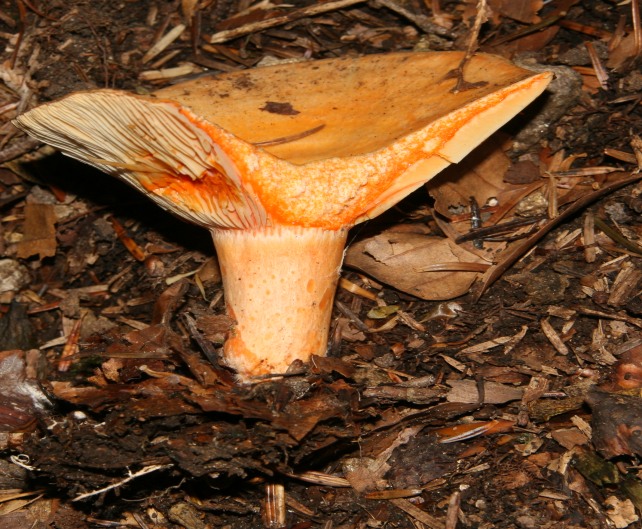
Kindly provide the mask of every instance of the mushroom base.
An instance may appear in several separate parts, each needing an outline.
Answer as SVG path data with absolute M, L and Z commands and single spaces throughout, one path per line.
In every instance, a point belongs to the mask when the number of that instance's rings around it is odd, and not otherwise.
M 292 362 L 298 360 L 306 363 L 312 355 L 325 356 L 334 296 L 344 253 L 347 230 L 330 231 L 319 228 L 307 228 L 279 226 L 252 230 L 212 230 L 222 275 L 227 309 L 235 324 L 224 346 L 223 355 L 226 364 L 238 372 L 239 380 L 246 382 L 259 375 L 285 373 Z

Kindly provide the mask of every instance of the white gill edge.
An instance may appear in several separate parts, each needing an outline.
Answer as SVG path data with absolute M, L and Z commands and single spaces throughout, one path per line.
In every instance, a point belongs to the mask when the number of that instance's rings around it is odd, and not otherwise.
M 162 207 L 181 217 L 206 227 L 247 228 L 266 224 L 266 213 L 252 192 L 244 188 L 239 172 L 230 158 L 207 134 L 180 112 L 177 106 L 164 102 L 154 102 L 120 92 L 102 90 L 71 95 L 56 102 L 45 104 L 19 116 L 13 123 L 37 139 L 54 147 L 70 157 L 88 164 L 106 173 L 124 180 L 148 196 Z M 184 203 L 178 203 L 158 193 L 150 194 L 140 182 L 141 177 L 154 182 L 154 176 L 180 173 L 196 181 L 211 168 L 223 169 L 222 176 L 225 186 L 238 190 L 234 197 L 222 203 L 207 201 L 197 210 Z

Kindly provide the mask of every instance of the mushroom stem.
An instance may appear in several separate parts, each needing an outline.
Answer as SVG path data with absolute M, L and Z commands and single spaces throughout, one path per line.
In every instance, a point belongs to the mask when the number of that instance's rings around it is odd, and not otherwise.
M 213 229 L 212 233 L 220 264 L 228 313 L 236 322 L 224 346 L 223 357 L 226 364 L 238 372 L 240 380 L 246 382 L 256 375 L 285 373 L 290 364 L 296 360 L 307 362 L 312 355 L 326 355 L 326 350 L 334 295 L 343 258 L 347 229 L 332 230 L 291 226 L 277 226 L 248 230 Z

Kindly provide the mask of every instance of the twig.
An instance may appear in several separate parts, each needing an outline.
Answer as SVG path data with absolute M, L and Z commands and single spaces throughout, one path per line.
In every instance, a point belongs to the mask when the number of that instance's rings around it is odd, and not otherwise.
M 277 26 L 302 18 L 312 16 L 330 11 L 344 8 L 359 3 L 366 1 L 364 0 L 336 0 L 310 6 L 294 10 L 287 14 L 256 22 L 249 23 L 233 29 L 221 31 L 212 35 L 209 40 L 210 44 L 222 43 L 245 35 Z
M 109 76 L 110 68 L 109 70 L 110 56 L 112 55 L 111 50 L 108 50 L 104 40 L 101 40 L 101 37 L 90 19 L 83 16 L 82 18 L 92 34 L 96 43 L 97 48 L 102 52 L 102 67 L 103 71 L 104 87 L 109 87 Z M 85 78 L 87 84 L 91 84 L 83 70 L 79 68 L 81 77 Z M 107 46 L 109 46 L 108 41 Z
M 465 55 L 457 68 L 448 73 L 445 78 L 454 77 L 458 80 L 455 86 L 450 92 L 457 93 L 465 90 L 483 86 L 488 83 L 482 81 L 475 83 L 470 83 L 464 80 L 464 70 L 465 66 L 472 56 L 478 46 L 478 39 L 481 26 L 487 19 L 487 0 L 478 0 L 477 9 L 477 14 L 472 28 L 470 32 L 470 38 Z
M 620 244 L 629 251 L 638 255 L 642 255 L 642 247 L 630 241 L 619 232 L 607 224 L 600 217 L 594 217 L 594 226 L 601 231 L 616 243 Z
M 266 485 L 265 518 L 265 525 L 270 528 L 280 528 L 286 526 L 286 506 L 285 487 L 281 484 L 270 483 Z
M 642 329 L 642 320 L 628 316 L 624 311 L 610 313 L 579 306 L 572 308 L 580 313 L 585 315 L 599 318 L 625 322 Z
M 67 372 L 72 364 L 71 358 L 78 353 L 79 348 L 78 344 L 82 323 L 87 313 L 83 313 L 74 324 L 66 339 L 66 342 L 62 352 L 58 366 L 58 372 Z
M 366 325 L 365 325 L 357 315 L 342 303 L 339 301 L 335 301 L 335 305 L 337 309 L 353 323 L 360 331 L 369 333 L 372 330 Z
M 632 0 L 631 4 L 633 25 L 634 31 L 635 53 L 635 59 L 642 53 L 642 26 L 640 18 L 640 9 L 639 0 Z
M 458 244 L 468 241 L 478 239 L 486 239 L 490 237 L 494 237 L 511 232 L 520 227 L 533 225 L 545 219 L 541 216 L 525 218 L 517 218 L 503 223 L 470 230 L 470 231 L 457 237 L 454 242 Z
M 456 491 L 449 497 L 447 516 L 446 514 L 445 527 L 447 529 L 455 529 L 457 525 L 458 517 L 460 509 L 461 497 L 461 491 Z
M 376 3 L 381 5 L 414 23 L 419 29 L 429 34 L 435 34 L 441 36 L 452 36 L 452 32 L 448 29 L 438 25 L 431 21 L 427 16 L 413 13 L 393 0 L 376 0 Z
M 517 245 L 500 255 L 500 261 L 486 272 L 482 278 L 474 299 L 478 301 L 487 288 L 493 283 L 541 239 L 551 230 L 572 215 L 583 209 L 598 199 L 624 186 L 642 179 L 642 174 L 635 174 L 607 184 L 603 188 L 587 194 L 569 206 L 557 217 L 547 222 L 534 234 L 521 244 Z
M 37 15 L 50 21 L 56 22 L 57 20 L 58 19 L 52 17 L 45 14 L 36 7 L 35 7 L 33 3 L 30 2 L 30 0 L 22 0 L 23 3 Z
M 474 21 L 473 27 L 470 32 L 470 38 L 466 52 L 465 60 L 469 60 L 470 58 L 478 47 L 478 39 L 482 24 L 487 20 L 488 12 L 487 0 L 478 0 L 477 8 L 477 14 Z
M 597 79 L 602 89 L 607 90 L 608 86 L 609 75 L 601 60 L 600 59 L 593 43 L 589 41 L 590 42 L 585 42 L 585 46 L 589 54 L 590 59 L 592 63 Z
M 169 464 L 165 465 L 152 465 L 144 468 L 134 473 L 129 472 L 128 476 L 120 481 L 113 484 L 94 491 L 82 494 L 74 498 L 72 501 L 79 501 L 108 491 L 122 486 L 128 482 L 142 476 L 159 470 L 163 470 L 167 468 L 171 468 L 174 464 Z
M 145 54 L 142 59 L 142 63 L 145 64 L 154 58 L 164 50 L 179 37 L 180 37 L 186 28 L 185 24 L 178 24 L 158 40 Z
M 500 38 L 491 43 L 495 47 L 505 43 L 537 32 L 552 26 L 563 19 L 567 14 L 567 10 L 562 10 L 552 14 L 544 18 L 537 23 Z

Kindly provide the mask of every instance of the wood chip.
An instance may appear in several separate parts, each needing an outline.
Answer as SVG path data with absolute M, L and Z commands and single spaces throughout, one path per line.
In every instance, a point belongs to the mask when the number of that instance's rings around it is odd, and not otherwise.
M 571 499 L 571 496 L 561 493 L 547 489 L 542 491 L 539 495 L 540 497 L 557 500 L 565 501 Z
M 576 315 L 576 311 L 572 309 L 566 307 L 556 306 L 549 306 L 547 309 L 547 313 L 552 316 L 565 320 L 569 320 Z
M 465 354 L 474 353 L 485 352 L 491 349 L 507 343 L 514 338 L 509 336 L 505 336 L 503 337 L 499 337 L 482 343 L 467 347 L 461 350 L 460 353 Z
M 391 499 L 390 502 L 394 504 L 398 508 L 402 510 L 418 521 L 426 525 L 432 529 L 445 529 L 445 524 L 422 510 L 405 499 Z
M 597 251 L 595 237 L 594 215 L 592 212 L 588 212 L 584 218 L 583 233 L 584 255 L 587 263 L 592 263 L 596 261 Z
M 351 487 L 350 482 L 345 478 L 317 471 L 307 471 L 297 474 L 286 474 L 287 476 L 317 485 L 336 487 Z
M 440 355 L 448 365 L 461 372 L 464 373 L 468 371 L 468 367 L 465 363 L 460 362 L 453 358 L 447 355 L 441 354 L 443 355 Z
M 592 436 L 592 429 L 589 423 L 584 419 L 576 415 L 571 417 L 571 421 L 589 440 Z
M 519 344 L 526 334 L 528 330 L 528 325 L 523 325 L 520 331 L 516 334 L 506 343 L 502 352 L 503 355 L 507 355 Z
M 388 490 L 371 492 L 364 495 L 365 499 L 377 500 L 394 499 L 412 497 L 418 496 L 423 493 L 423 489 L 390 489 Z
M 638 285 L 642 277 L 642 271 L 629 262 L 626 262 L 623 266 L 616 278 L 611 288 L 611 292 L 608 299 L 608 304 L 612 306 L 620 306 L 625 304 L 638 295 Z
M 540 323 L 541 328 L 546 337 L 547 337 L 553 346 L 560 354 L 564 355 L 568 355 L 569 351 L 568 347 L 564 343 L 561 338 L 557 333 L 550 323 L 548 319 L 543 319 Z
M 140 81 L 159 81 L 173 79 L 201 72 L 203 69 L 191 63 L 187 63 L 176 67 L 158 70 L 149 70 L 142 72 L 139 76 Z
M 143 64 L 148 62 L 159 54 L 178 38 L 179 38 L 186 28 L 185 24 L 178 24 L 157 41 L 145 54 L 142 59 Z

